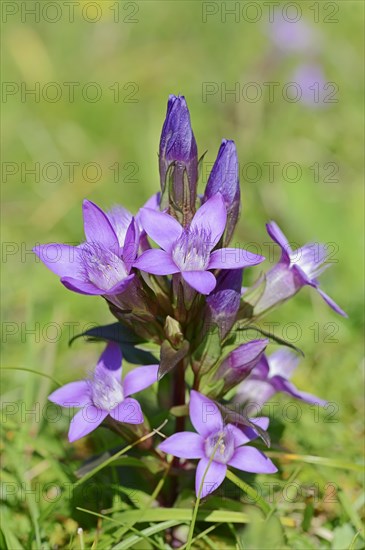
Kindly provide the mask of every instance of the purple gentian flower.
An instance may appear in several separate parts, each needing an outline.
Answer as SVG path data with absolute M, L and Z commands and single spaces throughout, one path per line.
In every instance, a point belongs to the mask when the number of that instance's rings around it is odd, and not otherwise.
M 340 315 L 347 317 L 346 313 L 323 291 L 320 289 L 317 277 L 330 265 L 325 263 L 328 256 L 325 246 L 317 243 L 309 243 L 298 249 L 293 251 L 287 239 L 275 222 L 271 222 L 267 224 L 267 230 L 272 240 L 280 246 L 281 250 L 281 257 L 279 263 L 272 268 L 265 276 L 265 289 L 254 309 L 255 315 L 260 314 L 275 305 L 285 301 L 296 294 L 303 286 L 308 285 L 316 289 L 329 306 Z
M 231 388 L 235 386 L 249 376 L 251 372 L 260 360 L 269 342 L 269 339 L 258 339 L 247 342 L 241 345 L 236 349 L 230 353 L 220 366 L 214 377 L 219 380 L 224 379 L 224 391 L 226 392 Z
M 159 449 L 176 457 L 188 459 L 200 459 L 197 467 L 195 487 L 197 497 L 205 473 L 208 468 L 201 491 L 201 498 L 205 497 L 219 487 L 226 476 L 227 466 L 231 466 L 240 470 L 253 473 L 274 473 L 278 470 L 273 463 L 261 452 L 254 447 L 244 445 L 259 436 L 252 428 L 239 429 L 234 424 L 225 424 L 217 405 L 199 392 L 192 390 L 190 396 L 190 402 L 189 409 L 191 422 L 198 433 L 190 432 L 180 432 L 169 437 L 159 445 Z M 263 429 L 268 427 L 268 418 L 254 418 L 253 422 Z M 214 452 L 213 460 L 209 466 L 209 462 Z M 219 440 L 218 448 L 215 448 Z
M 224 244 L 228 243 L 231 238 L 238 220 L 240 209 L 240 190 L 239 179 L 238 160 L 236 148 L 234 141 L 223 139 L 216 160 L 214 164 L 207 183 L 203 200 L 204 202 L 219 192 L 222 194 L 227 210 L 227 221 L 224 239 Z
M 309 393 L 299 391 L 289 380 L 299 361 L 299 356 L 290 350 L 282 349 L 275 352 L 269 356 L 263 355 L 259 362 L 254 368 L 248 378 L 239 386 L 234 402 L 249 402 L 261 408 L 273 395 L 279 392 L 283 392 L 293 397 L 312 404 L 317 403 L 324 406 L 327 402 Z
M 293 90 L 294 99 L 296 99 L 300 91 L 299 101 L 309 107 L 324 107 L 331 104 L 330 102 L 326 103 L 326 96 L 329 96 L 328 85 L 322 67 L 317 64 L 302 64 L 297 67 L 290 80 L 297 85 L 297 90 Z M 331 102 L 338 102 L 334 97 Z M 288 92 L 292 89 L 288 88 Z
M 97 364 L 91 379 L 73 382 L 69 383 L 53 392 L 49 397 L 50 401 L 64 407 L 81 407 L 74 417 L 71 422 L 68 436 L 70 442 L 80 439 L 98 427 L 109 414 L 116 421 L 133 424 L 139 424 L 143 422 L 143 416 L 140 405 L 135 399 L 130 397 L 131 394 L 141 391 L 157 381 L 158 365 L 150 365 L 137 368 L 127 374 L 122 382 L 121 380 L 122 370 L 122 353 L 119 345 L 115 343 L 109 343 L 100 358 Z
M 50 270 L 59 275 L 63 284 L 69 289 L 82 294 L 97 295 L 115 295 L 123 292 L 134 276 L 131 272 L 132 265 L 137 255 L 139 243 L 139 231 L 133 217 L 126 231 L 123 246 L 119 242 L 117 231 L 120 239 L 122 230 L 119 225 L 116 233 L 107 215 L 96 205 L 86 199 L 83 204 L 84 230 L 87 241 L 77 246 L 55 243 L 36 246 L 33 250 Z
M 294 52 L 309 53 L 314 51 L 317 45 L 317 38 L 309 24 L 303 20 L 290 20 L 289 17 L 284 18 L 281 7 L 273 11 L 273 19 L 268 26 L 267 29 L 269 36 L 274 45 L 283 53 L 290 53 Z
M 175 199 L 179 204 L 182 200 L 183 186 L 183 174 L 186 169 L 190 185 L 189 187 L 192 195 L 192 205 L 195 204 L 196 192 L 196 186 L 198 178 L 198 159 L 197 146 L 191 126 L 189 111 L 184 97 L 171 95 L 169 97 L 166 116 L 162 130 L 159 149 L 159 161 L 161 184 L 162 191 L 164 191 L 166 182 L 166 176 L 168 168 L 172 163 L 176 163 L 176 168 L 174 176 L 174 191 Z
M 242 249 L 224 248 L 212 251 L 219 241 L 225 229 L 227 217 L 225 204 L 221 194 L 217 193 L 199 208 L 188 227 L 183 228 L 178 221 L 168 214 L 150 209 L 142 209 L 141 214 L 142 225 L 149 236 L 160 246 L 162 250 L 151 249 L 143 253 L 133 265 L 139 269 L 155 275 L 166 275 L 180 273 L 185 281 L 193 288 L 203 294 L 208 294 L 216 287 L 216 277 L 208 270 L 215 269 L 235 269 L 255 265 L 263 261 L 263 257 Z

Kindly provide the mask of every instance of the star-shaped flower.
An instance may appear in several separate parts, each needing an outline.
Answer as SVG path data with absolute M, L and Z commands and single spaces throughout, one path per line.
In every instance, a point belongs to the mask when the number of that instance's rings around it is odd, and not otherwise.
M 107 346 L 100 358 L 90 379 L 68 383 L 55 391 L 49 396 L 49 400 L 63 407 L 80 407 L 81 409 L 74 417 L 71 422 L 68 436 L 70 443 L 88 434 L 98 427 L 108 415 L 120 422 L 135 424 L 143 423 L 143 416 L 139 402 L 129 396 L 132 394 L 141 391 L 157 381 L 158 365 L 150 365 L 137 368 L 127 374 L 122 382 L 122 353 L 119 345 L 111 341 Z
M 167 275 L 180 273 L 185 281 L 193 288 L 203 294 L 208 294 L 216 287 L 216 278 L 210 270 L 215 269 L 223 269 L 227 270 L 256 265 L 264 260 L 263 256 L 255 254 L 243 249 L 229 248 L 214 249 L 220 240 L 226 227 L 227 215 L 224 199 L 221 194 L 217 193 L 207 201 L 197 211 L 188 227 L 183 228 L 178 221 L 168 214 L 145 208 L 140 213 L 142 225 L 146 232 L 162 249 L 152 249 L 143 253 L 133 265 L 141 270 L 156 275 Z
M 196 475 L 195 489 L 197 496 L 205 474 L 201 495 L 202 499 L 219 487 L 225 478 L 228 465 L 247 472 L 258 473 L 274 473 L 278 470 L 273 463 L 261 452 L 255 448 L 245 444 L 258 437 L 257 433 L 251 428 L 238 429 L 234 424 L 225 424 L 217 405 L 199 392 L 192 390 L 190 396 L 190 402 L 189 409 L 191 422 L 198 433 L 188 431 L 177 433 L 169 437 L 159 445 L 159 449 L 176 457 L 190 459 L 199 459 Z M 251 420 L 263 429 L 268 427 L 268 418 L 263 417 Z
M 97 295 L 115 295 L 124 291 L 134 276 L 131 272 L 132 264 L 136 258 L 139 242 L 139 231 L 133 217 L 126 230 L 123 246 L 119 242 L 118 236 L 107 215 L 96 205 L 86 199 L 83 204 L 84 230 L 87 241 L 77 246 L 55 243 L 35 246 L 34 251 L 47 267 L 61 277 L 61 282 L 69 289 L 82 294 Z

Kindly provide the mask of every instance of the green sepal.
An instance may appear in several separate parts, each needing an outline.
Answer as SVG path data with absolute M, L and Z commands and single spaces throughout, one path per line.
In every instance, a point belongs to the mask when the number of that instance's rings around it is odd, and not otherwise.
M 158 374 L 158 380 L 159 380 L 174 368 L 181 360 L 185 358 L 189 351 L 190 346 L 188 340 L 183 340 L 183 341 L 179 349 L 175 349 L 167 339 L 162 342 L 160 353 L 160 364 Z
M 220 358 L 222 349 L 221 346 L 219 329 L 218 325 L 214 325 L 206 334 L 202 342 L 194 352 L 191 359 L 191 363 L 193 371 L 202 375 L 206 374 L 217 362 Z

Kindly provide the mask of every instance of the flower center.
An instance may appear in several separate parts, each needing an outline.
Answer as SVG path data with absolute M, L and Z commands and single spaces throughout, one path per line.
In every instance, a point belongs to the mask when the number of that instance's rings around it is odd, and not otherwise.
M 88 243 L 83 249 L 82 258 L 85 278 L 102 290 L 108 291 L 128 276 L 123 260 L 111 251 L 105 248 L 99 243 Z
M 95 407 L 107 411 L 111 411 L 124 400 L 123 389 L 121 383 L 117 380 L 113 374 L 105 372 L 105 369 L 101 375 L 96 372 L 91 382 L 91 398 Z
M 234 438 L 231 432 L 226 428 L 211 435 L 206 439 L 205 444 L 205 453 L 207 458 L 210 459 L 214 453 L 213 459 L 214 461 L 222 464 L 226 464 L 232 457 L 234 453 L 235 447 L 234 442 Z
M 209 263 L 210 251 L 210 233 L 204 230 L 199 232 L 195 229 L 186 228 L 176 242 L 172 251 L 172 257 L 177 266 L 183 271 L 203 271 L 207 269 Z

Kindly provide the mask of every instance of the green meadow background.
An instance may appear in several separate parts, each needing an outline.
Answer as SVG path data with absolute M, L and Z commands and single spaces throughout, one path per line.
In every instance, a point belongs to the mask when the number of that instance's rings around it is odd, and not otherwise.
M 295 384 L 330 401 L 334 406 L 322 412 L 302 404 L 285 415 L 281 404 L 273 416 L 274 451 L 292 453 L 305 457 L 296 461 L 277 459 L 282 468 L 277 481 L 297 483 L 297 493 L 274 490 L 274 518 L 289 518 L 289 524 L 271 523 L 261 530 L 251 504 L 241 508 L 253 518 L 247 529 L 238 524 L 221 525 L 194 543 L 194 548 L 333 548 L 365 548 L 360 529 L 364 503 L 359 466 L 363 452 L 363 373 L 361 336 L 363 288 L 363 85 L 364 7 L 362 2 L 295 2 L 317 39 L 313 53 L 276 56 L 267 34 L 268 6 L 254 1 L 251 10 L 261 7 L 263 15 L 254 23 L 254 11 L 242 11 L 245 2 L 153 1 L 131 2 L 75 2 L 71 12 L 64 2 L 2 2 L 2 139 L 2 398 L 3 402 L 2 455 L 2 536 L 0 546 L 7 549 L 112 548 L 120 542 L 120 525 L 78 510 L 78 506 L 97 512 L 115 507 L 142 507 L 144 492 L 135 501 L 126 499 L 116 473 L 100 475 L 99 482 L 113 484 L 108 494 L 82 495 L 64 490 L 75 481 L 75 471 L 92 455 L 120 444 L 102 430 L 72 445 L 67 442 L 68 418 L 53 421 L 45 408 L 48 394 L 56 387 L 49 376 L 64 383 L 81 377 L 94 365 L 101 347 L 81 340 L 69 348 L 69 337 L 96 323 L 113 321 L 102 299 L 70 293 L 30 252 L 36 242 L 80 242 L 83 238 L 81 203 L 86 197 L 107 209 L 118 202 L 134 212 L 159 188 L 157 150 L 169 93 L 186 95 L 200 155 L 207 151 L 203 164 L 201 191 L 223 137 L 235 140 L 239 154 L 243 210 L 233 244 L 261 248 L 263 255 L 270 256 L 265 221 L 276 220 L 293 243 L 324 242 L 330 246 L 332 266 L 321 276 L 321 285 L 350 315 L 346 320 L 333 313 L 309 287 L 267 319 L 278 336 L 284 336 L 303 349 L 306 355 L 294 377 Z M 298 64 L 319 62 L 328 81 L 336 83 L 335 103 L 312 107 L 283 99 L 281 91 Z M 167 548 L 161 532 L 125 548 Z M 128 469 L 125 486 L 138 489 L 140 472 L 133 480 Z M 278 82 L 272 102 L 263 82 Z M 123 535 L 125 540 L 150 525 L 147 521 Z M 240 10 L 237 17 L 223 15 L 223 9 L 238 5 Z M 212 507 L 225 510 L 225 500 L 216 498 Z M 259 274 L 260 269 L 247 273 L 247 283 Z M 262 90 L 262 97 L 252 102 L 254 90 Z M 203 17 L 208 3 L 214 14 Z M 198 523 L 196 534 L 210 526 Z M 84 528 L 84 542 L 77 532 L 78 526 Z M 323 457 L 317 465 L 307 456 Z M 223 92 L 238 89 L 239 97 Z

